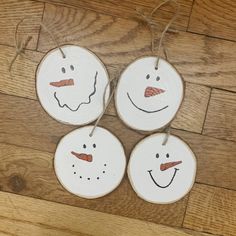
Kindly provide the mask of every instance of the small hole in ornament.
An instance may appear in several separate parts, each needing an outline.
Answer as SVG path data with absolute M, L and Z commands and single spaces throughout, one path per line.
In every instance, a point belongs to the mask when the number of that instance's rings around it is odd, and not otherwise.
M 146 79 L 149 79 L 150 77 L 149 73 L 146 77 Z
M 159 75 L 158 77 L 157 75 L 156 81 L 159 81 L 160 79 Z
M 99 180 L 99 177 L 97 177 L 97 180 Z
M 102 172 L 105 173 L 105 171 Z
M 169 158 L 169 154 L 167 152 L 166 157 Z
M 80 179 L 82 179 L 82 176 L 80 176 Z
M 93 148 L 96 148 L 96 144 L 93 144 Z
M 84 144 L 83 143 L 83 148 L 86 149 L 86 145 Z
M 76 172 L 73 173 L 76 174 Z
M 90 180 L 90 178 L 86 178 L 89 180 Z
M 158 70 L 158 67 L 156 65 L 155 70 Z
M 74 70 L 74 66 L 72 65 L 70 65 L 70 68 L 73 72 Z
M 74 163 L 72 166 L 73 167 L 75 167 Z
M 157 152 L 156 157 L 157 158 L 159 158 L 159 154 Z

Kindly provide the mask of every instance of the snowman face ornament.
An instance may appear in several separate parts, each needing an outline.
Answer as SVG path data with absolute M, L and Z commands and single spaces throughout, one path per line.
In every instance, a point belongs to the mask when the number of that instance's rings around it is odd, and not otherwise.
M 71 45 L 66 45 L 61 47 L 66 57 L 63 58 L 58 48 L 52 50 L 43 58 L 38 67 L 36 75 L 36 87 L 39 100 L 43 107 L 50 116 L 61 122 L 76 125 L 83 125 L 91 122 L 98 118 L 103 108 L 103 96 L 105 88 L 109 81 L 107 72 L 101 61 L 91 52 L 87 49 Z M 108 87 L 106 91 L 106 102 L 109 95 L 110 87 Z
M 126 164 L 126 159 L 123 147 L 117 138 L 107 130 L 101 127 L 97 127 L 92 137 L 89 135 L 93 127 L 91 126 L 85 126 L 87 127 L 80 128 L 66 135 L 59 143 L 55 154 L 54 165 L 56 174 L 61 184 L 70 192 L 78 196 L 89 199 L 101 197 L 113 191 L 120 183 L 124 175 Z
M 118 84 L 115 98 L 117 111 L 121 119 L 129 126 L 134 129 L 145 131 L 150 131 L 159 129 L 165 126 L 173 119 L 181 104 L 183 97 L 183 92 L 184 88 L 182 79 L 174 67 L 164 60 L 160 58 L 158 69 L 155 68 L 155 64 L 157 59 L 156 57 L 145 57 L 135 61 L 127 67 L 122 74 Z
M 187 194 L 191 189 L 195 180 L 196 168 L 196 160 L 193 153 L 187 144 L 175 136 L 171 135 L 170 136 L 166 145 L 161 145 L 164 139 L 166 134 L 154 134 L 141 141 L 132 151 L 128 167 L 128 173 L 129 179 L 133 188 L 139 197 L 149 202 L 160 204 L 166 204 L 176 202 Z

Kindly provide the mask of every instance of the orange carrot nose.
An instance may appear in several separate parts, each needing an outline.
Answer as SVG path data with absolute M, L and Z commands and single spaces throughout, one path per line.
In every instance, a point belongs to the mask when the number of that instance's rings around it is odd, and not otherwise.
M 151 87 L 147 87 L 145 90 L 144 96 L 147 97 L 149 97 L 157 95 L 165 92 L 165 90 L 159 88 Z
M 182 161 L 177 161 L 175 162 L 171 162 L 165 163 L 160 165 L 160 170 L 163 171 L 167 170 L 168 169 L 173 167 L 182 163 Z
M 63 80 L 56 82 L 51 82 L 50 85 L 56 87 L 71 86 L 75 85 L 74 84 L 74 80 L 72 79 L 66 79 L 68 80 Z
M 77 153 L 73 151 L 72 150 L 71 154 L 80 159 L 85 161 L 92 162 L 93 158 L 92 155 L 88 154 L 90 155 L 82 153 Z

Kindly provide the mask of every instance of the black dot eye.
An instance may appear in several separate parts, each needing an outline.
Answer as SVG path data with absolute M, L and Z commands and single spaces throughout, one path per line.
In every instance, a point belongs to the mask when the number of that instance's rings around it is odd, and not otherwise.
M 159 154 L 157 152 L 156 157 L 157 158 L 159 158 Z
M 86 148 L 86 146 L 87 145 L 83 144 L 83 148 Z
M 148 75 L 147 73 L 146 79 L 149 79 L 150 77 L 149 73 Z
M 62 73 L 66 73 L 66 71 L 64 67 L 61 68 Z
M 74 66 L 72 65 L 70 65 L 70 68 L 73 72 L 74 70 Z
M 96 144 L 93 144 L 93 148 L 96 148 Z
M 169 154 L 167 152 L 166 157 L 169 158 Z
M 160 79 L 160 77 L 158 75 L 156 78 L 156 81 L 159 81 Z

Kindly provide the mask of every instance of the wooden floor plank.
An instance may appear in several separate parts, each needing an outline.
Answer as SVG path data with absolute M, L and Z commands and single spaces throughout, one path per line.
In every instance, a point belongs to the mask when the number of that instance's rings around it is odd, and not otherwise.
M 195 185 L 194 190 L 191 192 L 188 204 L 186 215 L 184 222 L 184 227 L 191 229 L 202 231 L 219 235 L 231 236 L 236 235 L 236 192 L 219 188 L 211 187 L 203 185 Z
M 146 202 L 137 197 L 130 185 L 126 176 L 120 186 L 110 194 L 101 198 L 91 200 L 83 199 L 71 194 L 64 190 L 57 180 L 53 168 L 53 154 L 48 153 L 21 147 L 17 147 L 12 145 L 0 144 L 0 155 L 1 159 L 0 166 L 0 176 L 1 190 L 20 194 L 62 203 L 108 213 L 144 220 L 152 222 L 175 226 L 181 226 L 183 220 L 187 198 L 185 198 L 175 204 L 167 205 L 157 205 Z
M 0 5 L 0 44 L 4 44 L 8 45 L 15 46 L 14 35 L 16 25 L 21 19 L 26 18 L 24 22 L 19 29 L 19 39 L 25 40 L 29 34 L 33 37 L 26 48 L 32 49 L 36 49 L 37 44 L 40 25 L 39 24 L 42 18 L 43 11 L 44 7 L 44 4 L 27 0 L 1 0 Z
M 2 116 L 0 116 L 0 142 L 4 142 L 16 145 L 28 147 L 53 153 L 60 138 L 76 127 L 74 127 L 61 124 L 52 119 L 43 111 L 41 107 L 36 101 L 5 95 L 0 95 L 0 109 Z M 236 177 L 236 171 L 235 173 L 236 164 L 234 160 L 236 155 L 236 146 L 234 142 L 226 141 L 206 136 L 178 130 L 171 131 L 185 140 L 191 147 L 196 154 L 198 162 L 197 182 L 228 188 L 236 190 L 236 183 L 234 180 Z M 118 136 L 124 145 L 128 156 L 136 143 L 145 136 L 129 129 L 116 117 L 105 115 L 101 121 L 100 125 L 104 126 Z
M 203 133 L 207 135 L 219 138 L 224 139 L 235 141 L 236 141 L 236 106 L 236 93 L 235 93 L 214 89 L 212 92 L 211 100 L 210 101 Z
M 0 192 L 0 235 L 6 235 L 23 236 L 27 235 L 42 236 L 42 235 L 53 236 L 57 235 L 60 236 L 90 236 L 108 236 L 112 235 L 117 236 L 124 235 L 128 236 L 135 235 L 139 236 L 147 235 L 152 236 L 156 235 L 175 236 L 188 236 L 192 235 L 199 236 L 207 236 L 208 234 L 169 227 L 148 222 L 117 216 L 65 205 L 45 201 L 26 197 L 18 196 L 13 194 Z
M 35 73 L 37 66 L 37 62 L 42 58 L 44 54 L 37 52 L 27 51 L 27 57 L 30 57 L 33 61 L 29 60 L 24 57 L 19 57 L 12 67 L 11 73 L 8 72 L 9 62 L 14 56 L 14 48 L 5 46 L 0 46 L 0 62 L 2 66 L 0 68 L 0 92 L 11 95 L 13 95 L 37 100 L 35 88 Z M 195 132 L 201 133 L 202 129 L 207 105 L 210 94 L 210 89 L 204 86 L 187 83 L 186 86 L 186 94 L 185 98 L 180 110 L 176 118 L 173 123 L 173 128 L 179 128 L 190 131 Z M 112 102 L 109 108 L 105 114 L 116 115 L 116 112 L 114 102 Z M 110 67 L 110 71 L 114 74 L 115 73 L 114 68 Z
M 236 2 L 233 0 L 223 0 L 225 1 L 217 0 L 195 0 L 194 3 L 192 13 L 190 17 L 190 21 L 188 31 L 194 32 L 222 38 L 232 40 L 236 40 Z
M 158 4 L 162 2 L 161 0 L 147 0 L 143 1 L 139 0 L 133 0 L 135 1 L 127 0 L 119 1 L 119 3 L 115 0 L 106 1 L 98 0 L 91 1 L 87 0 L 79 0 L 81 1 L 73 0 L 39 0 L 39 1 L 48 3 L 57 4 L 70 7 L 81 8 L 87 9 L 101 13 L 118 17 L 133 19 L 131 18 L 140 18 L 135 9 L 136 8 L 140 9 L 144 14 L 149 14 L 152 10 Z M 189 18 L 192 4 L 192 0 L 179 0 L 180 10 L 179 16 L 173 24 L 173 27 L 176 29 L 185 31 L 187 28 Z M 169 21 L 173 15 L 175 11 L 175 4 L 171 3 L 164 6 L 154 15 L 153 19 L 155 23 L 163 25 Z
M 117 74 L 136 58 L 146 55 L 151 55 L 150 48 L 150 33 L 145 25 L 137 21 L 119 18 L 80 9 L 76 9 L 46 4 L 44 19 L 44 23 L 50 29 L 57 39 L 59 43 L 63 44 L 68 43 L 77 44 L 88 48 L 95 52 L 104 62 L 108 66 L 113 66 L 111 72 Z M 165 42 L 169 57 L 170 62 L 174 64 L 183 77 L 185 81 L 220 88 L 236 91 L 235 69 L 236 51 L 236 44 L 232 42 L 184 32 L 170 33 L 166 35 Z M 46 32 L 42 30 L 40 35 L 39 46 L 40 51 L 45 52 L 56 46 Z

